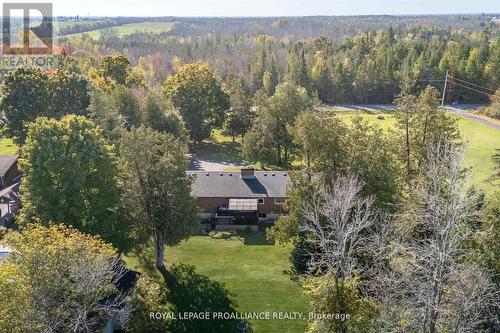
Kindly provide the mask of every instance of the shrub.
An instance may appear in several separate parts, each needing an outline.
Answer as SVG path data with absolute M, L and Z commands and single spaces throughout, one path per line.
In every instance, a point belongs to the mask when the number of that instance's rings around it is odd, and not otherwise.
M 6 227 L 2 226 L 0 226 L 0 240 L 2 240 L 7 233 L 8 229 Z
M 491 103 L 488 107 L 484 107 L 479 110 L 479 113 L 495 119 L 500 119 L 500 89 L 497 89 L 496 93 L 491 98 Z
M 208 236 L 214 239 L 228 239 L 232 237 L 236 236 L 236 233 L 232 231 L 211 231 Z

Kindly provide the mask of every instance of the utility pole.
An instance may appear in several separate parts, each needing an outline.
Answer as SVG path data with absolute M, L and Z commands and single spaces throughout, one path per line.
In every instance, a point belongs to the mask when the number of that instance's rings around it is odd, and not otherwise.
M 444 85 L 442 97 L 441 106 L 442 108 L 444 105 L 445 97 L 447 86 L 447 82 L 449 69 L 448 71 L 447 69 L 446 74 Z

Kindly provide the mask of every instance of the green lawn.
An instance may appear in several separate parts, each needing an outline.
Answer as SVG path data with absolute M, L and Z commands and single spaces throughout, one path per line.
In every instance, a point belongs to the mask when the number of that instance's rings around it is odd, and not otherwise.
M 241 163 L 242 159 L 241 154 L 241 140 L 239 137 L 233 142 L 231 137 L 223 135 L 220 130 L 213 130 L 212 137 L 194 146 L 193 144 L 190 148 L 191 153 L 196 153 L 199 158 L 204 160 L 221 162 L 222 161 L 230 163 Z
M 500 150 L 500 131 L 475 122 L 469 119 L 459 118 L 459 124 L 462 135 L 468 146 L 468 153 L 466 163 L 473 168 L 473 177 L 472 182 L 480 188 L 487 191 L 490 191 L 494 189 L 500 189 L 500 181 L 492 182 L 488 179 L 492 173 L 494 168 L 494 164 L 492 157 L 499 148 Z
M 466 165 L 472 168 L 472 184 L 488 193 L 495 189 L 500 189 L 500 181 L 492 182 L 488 179 L 493 172 L 494 164 L 492 158 L 498 148 L 500 150 L 500 131 L 478 123 L 472 120 L 456 116 L 458 118 L 460 131 L 464 140 L 468 146 L 468 152 L 466 158 Z M 385 119 L 381 120 L 377 119 L 378 113 L 350 113 L 338 113 L 338 116 L 343 119 L 348 120 L 358 114 L 365 119 L 380 126 L 385 129 L 393 127 L 395 123 L 395 119 L 389 114 L 383 114 Z
M 263 232 L 253 234 L 244 234 L 240 237 L 227 240 L 221 240 L 213 239 L 207 236 L 196 236 L 178 246 L 166 250 L 166 264 L 181 264 L 195 265 L 197 273 L 204 275 L 213 280 L 223 283 L 229 291 L 229 296 L 235 301 L 237 312 L 259 312 L 263 311 L 278 312 L 301 312 L 305 314 L 308 310 L 308 302 L 299 285 L 290 274 L 290 265 L 288 259 L 291 248 L 290 246 L 271 245 L 267 244 Z M 258 320 L 251 322 L 254 332 L 304 332 L 306 322 L 298 320 Z M 126 258 L 126 262 L 131 268 L 146 271 L 157 278 L 159 274 L 154 271 L 154 258 L 150 248 L 140 253 L 129 254 Z
M 13 143 L 11 139 L 4 138 L 0 138 L 0 155 L 13 155 L 17 153 L 18 149 L 18 147 Z

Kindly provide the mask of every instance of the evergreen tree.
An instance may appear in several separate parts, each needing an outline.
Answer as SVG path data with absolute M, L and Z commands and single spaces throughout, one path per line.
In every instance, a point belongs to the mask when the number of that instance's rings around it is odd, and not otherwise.
M 310 78 L 305 57 L 305 52 L 303 48 L 298 45 L 296 45 L 293 51 L 289 53 L 288 59 L 287 70 L 285 77 L 285 80 L 298 86 L 305 88 L 310 95 L 312 92 L 311 78 Z

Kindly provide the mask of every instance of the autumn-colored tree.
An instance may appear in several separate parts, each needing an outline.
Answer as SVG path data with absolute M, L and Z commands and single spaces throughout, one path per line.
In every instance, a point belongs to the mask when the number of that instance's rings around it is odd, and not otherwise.
M 131 309 L 125 297 L 117 288 L 117 283 L 125 271 L 116 250 L 98 237 L 93 237 L 63 225 L 54 225 L 47 228 L 36 223 L 17 232 L 10 232 L 3 242 L 13 249 L 12 253 L 0 266 L 0 331 L 5 332 L 91 332 L 102 331 L 108 320 L 114 320 L 116 324 L 125 324 Z M 73 222 L 65 221 L 69 225 Z
M 315 64 L 312 69 L 312 80 L 315 88 L 318 94 L 318 98 L 324 103 L 331 103 L 333 99 L 334 93 L 334 85 L 333 87 L 332 77 L 329 66 L 328 67 L 326 56 L 324 52 L 321 51 L 316 53 L 315 60 Z

